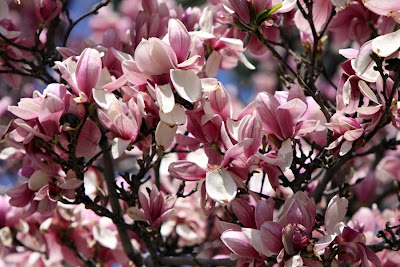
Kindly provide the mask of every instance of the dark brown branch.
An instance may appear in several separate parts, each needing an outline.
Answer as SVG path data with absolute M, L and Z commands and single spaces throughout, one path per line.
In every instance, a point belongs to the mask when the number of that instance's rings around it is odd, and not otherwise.
M 113 164 L 113 160 L 110 152 L 108 149 L 108 140 L 104 135 L 100 142 L 100 147 L 104 152 L 103 156 L 104 164 L 104 175 L 108 190 L 109 197 L 111 206 L 114 216 L 119 218 L 123 223 L 124 221 L 122 215 L 121 208 L 119 202 L 118 195 L 116 189 L 114 169 Z M 138 266 L 142 266 L 143 262 L 142 258 L 141 253 L 132 247 L 131 239 L 126 228 L 122 227 L 121 224 L 116 224 L 117 228 L 123 248 L 129 259 L 130 259 Z
M 4 41 L 7 44 L 16 48 L 23 50 L 32 52 L 36 51 L 35 47 L 28 47 L 21 45 L 18 44 L 12 41 L 5 36 L 1 33 L 0 34 L 0 39 Z
M 236 261 L 232 261 L 232 260 L 228 258 L 216 259 L 210 259 L 198 258 L 191 256 L 170 256 L 166 257 L 161 257 L 159 258 L 159 262 L 164 266 L 181 266 L 185 265 L 204 266 L 234 266 L 236 265 Z M 145 262 L 146 266 L 152 267 L 153 265 L 150 257 L 146 257 Z

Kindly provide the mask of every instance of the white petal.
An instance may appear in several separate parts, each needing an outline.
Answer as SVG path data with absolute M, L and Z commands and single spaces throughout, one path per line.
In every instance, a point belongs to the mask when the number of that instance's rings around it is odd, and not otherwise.
M 345 49 L 339 49 L 338 53 L 348 59 L 352 59 L 356 58 L 357 54 L 358 54 L 358 50 L 353 48 L 349 48 Z
M 344 9 L 348 7 L 350 4 L 351 0 L 331 0 L 332 4 L 336 7 L 340 9 Z
M 213 18 L 213 13 L 212 9 L 208 6 L 206 7 L 205 7 L 203 11 L 199 21 L 199 25 L 202 32 L 203 31 L 208 33 L 212 33 L 213 31 L 213 22 L 214 16 Z
M 184 108 L 180 105 L 179 104 L 175 104 L 174 107 L 171 112 L 167 113 L 160 111 L 159 112 L 160 119 L 164 122 L 172 126 L 175 125 L 182 125 L 186 123 L 186 116 Z
M 378 104 L 379 104 L 378 100 L 375 94 L 367 84 L 362 80 L 361 79 L 358 83 L 359 88 L 365 96 L 375 103 Z
M 133 206 L 128 208 L 127 211 L 128 216 L 135 221 L 147 221 L 145 214 L 139 209 L 138 208 Z
M 92 92 L 93 97 L 96 103 L 102 108 L 107 110 L 110 108 L 110 104 L 114 101 L 118 101 L 117 100 L 114 94 L 106 90 L 102 89 L 93 89 Z
M 219 83 L 217 79 L 213 78 L 205 78 L 201 79 L 201 85 L 204 93 L 205 92 L 211 92 L 219 88 Z
M 169 84 L 164 84 L 166 85 L 158 85 L 156 94 L 157 100 L 160 106 L 160 108 L 164 113 L 168 113 L 172 111 L 174 107 L 175 103 L 175 99 L 171 88 Z
M 378 75 L 379 77 L 379 72 L 378 72 L 373 69 L 376 64 L 369 55 L 372 53 L 371 46 L 372 46 L 371 42 L 373 41 L 368 41 L 360 47 L 359 52 L 356 58 L 352 60 L 351 61 L 351 65 L 354 70 L 359 77 L 368 82 L 376 82 Z
M 335 229 L 336 225 L 343 221 L 348 209 L 348 203 L 349 203 L 347 199 L 343 197 L 339 198 L 339 196 L 335 195 L 330 201 L 328 205 L 327 209 L 325 213 L 325 227 L 328 234 L 334 234 Z
M 202 91 L 200 78 L 191 70 L 171 70 L 170 72 L 171 80 L 178 94 L 184 99 L 192 103 L 200 99 Z
M 343 102 L 345 106 L 348 106 L 350 104 L 351 94 L 351 84 L 350 79 L 351 81 L 350 76 L 346 81 L 344 85 L 343 86 Z
M 254 65 L 250 63 L 250 61 L 246 58 L 244 54 L 240 53 L 239 55 L 239 59 L 247 68 L 251 70 L 255 70 L 256 69 Z
M 99 242 L 102 246 L 113 250 L 117 247 L 118 241 L 116 236 L 116 232 L 114 232 L 107 228 L 102 227 L 99 225 L 97 225 L 93 227 L 93 239 Z
M 226 125 L 229 133 L 231 137 L 235 139 L 235 140 L 239 140 L 239 131 L 241 127 L 241 121 L 239 121 L 228 118 L 226 122 Z
M 332 241 L 336 238 L 336 235 L 324 235 L 315 243 L 314 248 L 316 252 L 320 251 L 324 249 L 330 245 Z
M 339 155 L 342 156 L 346 154 L 351 150 L 352 146 L 352 144 L 353 142 L 348 141 L 344 141 L 341 146 L 340 149 Z
M 161 146 L 165 150 L 169 148 L 174 140 L 178 125 L 171 126 L 166 123 L 162 121 L 160 121 L 157 126 L 155 134 L 155 137 L 157 145 Z
M 394 53 L 399 49 L 400 45 L 400 30 L 397 30 L 397 31 L 387 34 L 378 37 L 372 40 L 372 51 L 381 57 L 387 57 Z
M 267 256 L 271 256 L 271 252 L 265 247 L 263 241 L 262 243 L 261 235 L 261 231 L 259 230 L 254 229 L 250 228 L 242 228 L 242 231 L 243 233 L 246 237 L 255 250 L 260 253 Z
M 41 170 L 36 170 L 31 176 L 28 181 L 28 187 L 33 191 L 37 191 L 43 187 L 43 186 L 47 185 L 49 181 L 49 177 L 45 172 Z
M 293 159 L 293 151 L 292 146 L 291 139 L 288 139 L 283 142 L 281 147 L 278 152 L 278 157 L 282 158 L 283 160 L 283 162 L 280 167 L 283 169 L 281 170 L 286 170 L 287 168 L 291 166 Z
M 223 168 L 206 173 L 206 191 L 210 198 L 217 202 L 221 204 L 227 204 L 235 198 L 237 191 L 237 186 L 234 180 L 228 171 Z
M 17 149 L 13 147 L 6 147 L 8 148 L 4 148 L 0 153 L 0 160 L 6 160 L 10 157 L 11 157 L 17 153 L 24 153 L 24 150 L 20 149 Z
M 287 267 L 299 267 L 303 266 L 303 261 L 300 255 L 296 255 L 292 257 L 289 260 L 285 261 L 284 266 Z
M 9 13 L 9 8 L 7 2 L 2 0 L 1 2 L 0 0 L 0 21 L 8 17 Z
M 276 12 L 279 13 L 286 13 L 293 9 L 296 4 L 296 0 L 283 0 L 282 3 L 282 7 Z M 275 4 L 275 2 L 272 3 Z
M 222 59 L 221 54 L 214 50 L 208 58 L 206 64 L 205 68 L 205 72 L 207 77 L 215 77 L 217 74 L 220 66 L 221 60 Z
M 125 151 L 125 150 L 128 146 L 130 144 L 131 140 L 124 140 L 120 138 L 114 138 L 111 150 L 112 155 L 114 159 L 116 159 L 120 157 Z

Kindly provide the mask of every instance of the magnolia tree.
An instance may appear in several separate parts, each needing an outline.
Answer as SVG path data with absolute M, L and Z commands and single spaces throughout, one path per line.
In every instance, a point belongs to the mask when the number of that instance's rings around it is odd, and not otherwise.
M 0 266 L 179 266 L 184 265 L 231 266 L 400 266 L 400 219 L 398 186 L 400 163 L 400 106 L 398 89 L 400 85 L 400 0 L 213 0 L 186 8 L 170 0 L 125 0 L 114 3 L 104 0 L 80 17 L 74 17 L 69 0 L 0 0 L 0 49 L 1 179 L 13 172 L 19 181 L 0 198 Z M 89 18 L 90 36 L 80 39 L 71 35 L 84 18 Z M 254 95 L 246 104 L 239 100 L 245 81 L 253 81 Z M 218 79 L 227 77 L 219 70 L 230 70 L 229 76 L 239 88 L 225 87 Z

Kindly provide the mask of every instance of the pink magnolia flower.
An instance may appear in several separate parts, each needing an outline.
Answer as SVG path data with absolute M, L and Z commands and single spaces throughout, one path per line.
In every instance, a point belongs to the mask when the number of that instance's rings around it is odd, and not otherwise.
M 265 92 L 258 94 L 255 101 L 255 109 L 263 123 L 264 130 L 267 134 L 272 135 L 281 142 L 298 136 L 303 136 L 313 131 L 317 128 L 319 121 L 313 120 L 302 120 L 303 115 L 307 112 L 307 103 L 305 100 L 304 96 L 297 97 L 298 89 L 292 89 L 286 99 L 282 97 Z
M 337 13 L 329 25 L 329 30 L 333 32 L 335 41 L 341 44 L 348 42 L 349 39 L 354 40 L 361 45 L 370 39 L 372 31 L 368 23 L 372 23 L 377 30 L 379 35 L 381 35 L 392 31 L 396 23 L 391 19 L 379 16 L 366 8 L 361 1 L 346 1 L 349 3 L 344 3 L 345 8 Z
M 50 141 L 57 135 L 60 144 L 67 150 L 70 142 L 67 131 L 74 129 L 79 126 L 80 121 L 85 117 L 86 110 L 83 104 L 74 101 L 74 95 L 67 91 L 65 86 L 61 84 L 49 84 L 42 94 L 36 90 L 33 94 L 33 98 L 23 98 L 18 104 L 18 106 L 9 106 L 8 110 L 19 118 L 13 121 L 15 128 L 10 130 L 10 138 L 19 143 L 28 144 L 35 138 L 40 138 L 46 141 Z M 77 142 L 76 152 L 78 157 L 93 157 L 99 150 L 98 144 L 100 140 L 101 134 L 99 129 L 93 121 L 88 120 L 83 123 Z
M 154 184 L 148 197 L 140 191 L 139 194 L 139 200 L 142 210 L 134 206 L 128 208 L 127 213 L 132 220 L 147 221 L 152 226 L 157 228 L 160 227 L 163 222 L 166 221 L 171 214 L 174 210 L 173 209 L 176 199 L 176 197 L 169 195 L 166 196 L 164 193 L 159 191 Z
M 199 181 L 205 179 L 205 189 L 209 197 L 215 201 L 222 204 L 227 204 L 235 198 L 237 191 L 237 185 L 235 179 L 236 175 L 229 170 L 229 164 L 234 161 L 236 157 L 240 156 L 252 143 L 254 139 L 245 139 L 227 150 L 223 160 L 219 165 L 209 165 L 209 169 L 208 171 L 202 168 L 195 163 L 183 160 L 172 163 L 169 165 L 168 170 L 172 177 L 182 180 L 189 181 Z
M 308 198 L 305 193 L 299 191 L 291 198 L 287 199 L 280 214 L 277 222 L 273 221 L 273 213 L 274 202 L 271 200 L 266 201 L 262 200 L 257 201 L 255 208 L 247 203 L 243 200 L 235 200 L 232 204 L 232 208 L 238 218 L 247 228 L 240 228 L 236 225 L 224 223 L 219 226 L 220 231 L 224 231 L 221 238 L 230 250 L 240 257 L 239 262 L 251 263 L 252 262 L 260 264 L 273 255 L 278 255 L 278 262 L 289 264 L 293 261 L 307 261 L 307 259 L 296 254 L 300 251 L 305 249 L 310 243 L 311 237 L 311 232 L 314 227 L 316 212 L 316 207 L 314 201 Z
M 59 69 L 63 77 L 68 83 L 75 95 L 74 101 L 78 103 L 87 103 L 93 101 L 92 92 L 93 89 L 108 88 L 106 89 L 112 91 L 123 85 L 127 80 L 118 80 L 118 82 L 114 82 L 111 78 L 111 76 L 107 68 L 103 66 L 102 60 L 99 50 L 91 48 L 84 49 L 76 62 L 72 56 L 61 62 L 55 62 L 55 68 Z
M 360 124 L 357 120 L 343 115 L 339 113 L 335 113 L 331 118 L 330 123 L 325 124 L 327 128 L 333 131 L 333 137 L 334 141 L 326 148 L 329 150 L 335 149 L 335 151 L 339 150 L 339 155 L 342 156 L 346 154 L 350 151 L 352 147 L 354 142 L 364 135 L 364 130 Z
M 142 122 L 143 106 L 141 110 L 132 97 L 129 101 L 126 107 L 116 97 L 113 93 L 102 89 L 93 89 L 93 97 L 98 106 L 100 107 L 97 111 L 99 120 L 105 128 L 111 131 L 109 134 L 109 138 L 113 140 L 112 151 L 113 158 L 118 158 L 124 153 L 126 148 L 134 141 L 137 139 Z
M 365 244 L 365 237 L 362 233 L 347 226 L 342 222 L 347 212 L 348 206 L 348 200 L 345 198 L 340 198 L 336 195 L 329 203 L 325 215 L 325 227 L 327 234 L 320 238 L 320 239 L 315 245 L 316 252 L 326 248 L 331 244 L 337 244 L 341 249 L 338 256 L 338 261 L 340 262 L 347 261 L 345 262 L 355 263 L 360 262 L 364 265 L 369 265 L 368 260 L 378 266 L 382 266 L 378 258 Z
M 231 31 L 227 26 L 215 27 L 213 25 L 214 15 L 212 10 L 207 6 L 203 11 L 199 22 L 200 26 L 200 31 L 189 32 L 203 41 L 203 46 L 212 51 L 207 51 L 208 56 L 204 70 L 207 77 L 216 77 L 219 68 L 225 70 L 234 68 L 240 60 L 248 69 L 256 69 L 246 58 L 243 54 L 244 50 L 243 43 L 240 39 L 233 38 L 229 38 Z
M 35 170 L 28 176 L 29 180 L 19 186 L 8 191 L 7 195 L 11 197 L 10 204 L 17 207 L 24 207 L 30 204 L 28 209 L 25 215 L 27 216 L 37 212 L 41 213 L 45 215 L 49 215 L 53 212 L 57 205 L 59 195 L 64 195 L 68 198 L 73 199 L 75 196 L 75 189 L 79 187 L 83 182 L 75 177 L 75 173 L 71 170 L 66 174 L 62 175 L 39 169 L 40 170 Z

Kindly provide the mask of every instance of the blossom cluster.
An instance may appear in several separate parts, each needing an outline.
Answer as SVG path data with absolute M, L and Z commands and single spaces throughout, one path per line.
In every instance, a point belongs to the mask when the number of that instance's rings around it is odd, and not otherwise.
M 398 89 L 400 82 L 400 5 L 397 1 L 357 0 L 282 0 L 209 0 L 206 6 L 185 8 L 170 1 L 125 0 L 113 9 L 106 0 L 94 7 L 90 24 L 93 33 L 90 39 L 74 40 L 69 35 L 81 18 L 72 20 L 66 0 L 0 1 L 0 89 L 24 90 L 29 86 L 31 96 L 18 98 L 6 108 L 11 120 L 0 128 L 0 139 L 6 146 L 0 154 L 0 160 L 18 160 L 20 183 L 0 198 L 0 239 L 0 264 L 23 266 L 27 261 L 31 266 L 64 264 L 75 265 L 184 265 L 199 261 L 193 256 L 198 253 L 209 260 L 225 260 L 238 266 L 336 266 L 343 264 L 370 266 L 394 266 L 400 262 L 393 251 L 400 249 L 398 202 L 400 198 L 398 187 L 400 109 Z M 221 82 L 221 70 L 233 72 L 237 66 L 254 73 L 252 79 L 272 85 L 258 91 L 245 106 L 229 86 Z M 324 56 L 329 53 L 342 60 L 340 66 L 328 66 Z M 169 262 L 170 257 L 189 256 L 192 262 Z M 268 68 L 276 69 L 276 75 L 261 72 Z M 24 13 L 33 22 L 24 26 Z

